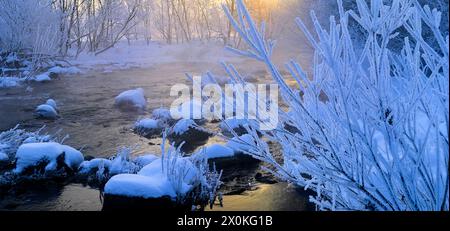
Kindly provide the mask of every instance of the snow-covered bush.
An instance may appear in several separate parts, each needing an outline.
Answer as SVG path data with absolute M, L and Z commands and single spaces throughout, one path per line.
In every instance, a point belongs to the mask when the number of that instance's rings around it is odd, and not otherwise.
M 59 13 L 52 9 L 52 1 L 48 0 L 3 0 L 0 6 L 0 46 L 5 54 L 15 54 L 20 60 L 25 59 L 32 63 L 33 68 L 42 66 L 51 58 L 58 56 L 58 45 L 61 31 L 59 29 Z
M 220 178 L 221 174 L 210 170 L 206 159 L 202 158 L 196 158 L 184 157 L 181 151 L 181 147 L 176 148 L 172 145 L 168 149 L 165 147 L 166 133 L 164 133 L 161 148 L 162 153 L 161 158 L 154 156 L 145 156 L 145 158 L 136 158 L 134 162 L 145 162 L 146 164 L 138 171 L 133 173 L 129 172 L 122 174 L 115 175 L 106 183 L 104 191 L 106 195 L 120 196 L 124 197 L 149 199 L 168 198 L 176 205 L 183 207 L 190 205 L 199 206 L 202 208 L 208 204 L 212 205 L 217 197 L 217 191 L 221 183 Z
M 19 124 L 13 128 L 9 130 L 0 133 L 0 153 L 4 153 L 10 160 L 14 160 L 13 159 L 19 146 L 25 143 L 32 143 L 45 142 L 56 141 L 56 138 L 50 135 L 42 133 L 43 128 L 39 129 L 34 132 L 28 132 L 22 129 L 19 129 Z
M 256 141 L 254 156 L 274 166 L 276 170 L 272 172 L 281 178 L 300 186 L 314 190 L 317 194 L 309 199 L 321 210 L 449 210 L 448 146 L 449 112 L 449 78 L 448 57 L 449 43 L 448 36 L 444 37 L 439 29 L 441 13 L 409 0 L 372 0 L 370 6 L 363 0 L 357 0 L 358 11 L 344 9 L 338 0 L 339 18 L 331 16 L 329 30 L 323 28 L 311 11 L 316 37 L 311 34 L 301 20 L 296 21 L 315 50 L 311 76 L 294 61 L 289 62 L 286 67 L 298 85 L 290 87 L 271 58 L 275 42 L 264 39 L 264 24 L 259 29 L 252 20 L 242 1 L 238 0 L 238 16 L 235 20 L 226 7 L 225 11 L 234 27 L 248 46 L 248 51 L 237 52 L 264 62 L 273 79 L 279 84 L 283 101 L 289 106 L 290 113 L 280 112 L 283 118 L 299 130 L 295 134 L 282 127 L 265 133 L 266 138 L 282 145 L 283 163 L 277 162 L 266 145 Z M 403 48 L 399 54 L 392 52 L 388 46 L 400 27 L 404 27 L 409 34 L 403 41 Z M 348 23 L 351 17 L 366 31 L 362 46 L 350 37 Z M 437 46 L 430 46 L 422 36 L 423 27 L 429 27 Z M 254 133 L 250 133 L 255 140 L 262 140 Z

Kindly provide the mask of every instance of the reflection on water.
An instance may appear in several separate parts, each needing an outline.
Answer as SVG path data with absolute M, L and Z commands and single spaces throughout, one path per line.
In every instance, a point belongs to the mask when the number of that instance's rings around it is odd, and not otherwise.
M 96 211 L 101 210 L 102 205 L 100 199 L 100 195 L 98 190 L 87 187 L 77 184 L 72 184 L 62 187 L 47 185 L 45 187 L 29 189 L 31 190 L 24 193 L 19 196 L 2 198 L 0 205 L 0 210 L 9 210 L 32 211 L 39 211 L 43 210 L 50 211 Z
M 223 196 L 223 208 L 216 204 L 212 210 L 208 208 L 211 211 L 298 211 L 313 210 L 314 208 L 308 201 L 308 197 L 305 192 L 291 186 L 289 186 L 285 183 L 277 183 L 275 184 L 265 184 L 259 185 L 257 189 L 253 191 L 247 191 L 238 195 L 227 195 Z

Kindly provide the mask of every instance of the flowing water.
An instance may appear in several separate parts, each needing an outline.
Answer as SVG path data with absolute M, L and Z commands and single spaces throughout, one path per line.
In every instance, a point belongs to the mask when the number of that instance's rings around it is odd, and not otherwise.
M 195 62 L 196 57 L 190 56 L 184 56 L 178 61 L 163 63 L 144 68 L 135 68 L 127 70 L 119 70 L 108 73 L 93 70 L 77 75 L 62 76 L 47 83 L 28 83 L 21 87 L 6 89 L 0 89 L 0 131 L 7 130 L 18 124 L 23 128 L 33 131 L 45 126 L 45 131 L 51 134 L 57 133 L 61 136 L 70 135 L 64 143 L 82 150 L 83 154 L 97 157 L 109 157 L 115 154 L 118 148 L 125 146 L 135 146 L 135 155 L 146 153 L 160 153 L 161 138 L 149 140 L 132 133 L 131 128 L 135 121 L 141 117 L 148 116 L 152 110 L 161 106 L 169 107 L 174 98 L 169 96 L 170 87 L 176 83 L 183 83 L 190 84 L 185 77 L 185 73 L 198 74 L 204 73 L 209 70 L 214 73 L 225 74 L 218 63 L 204 62 Z M 0 209 L 15 210 L 100 210 L 102 206 L 98 190 L 76 184 L 33 188 L 18 196 L 8 196 L 0 200 Z M 236 195 L 224 195 L 224 208 L 214 207 L 218 210 L 307 210 L 312 208 L 307 202 L 307 193 L 281 183 L 271 184 L 253 183 L 252 189 Z M 139 87 L 143 88 L 148 99 L 147 110 L 140 112 L 124 112 L 114 106 L 114 97 L 123 91 Z M 303 37 L 293 46 L 285 46 L 274 52 L 276 63 L 282 64 L 292 57 L 298 60 L 302 65 L 310 66 L 312 51 Z M 54 121 L 38 120 L 33 116 L 33 112 L 37 105 L 44 103 L 50 97 L 57 101 L 61 117 Z M 243 58 L 234 60 L 237 68 L 255 77 L 258 82 L 269 82 L 264 66 L 253 61 Z M 218 141 L 212 138 L 209 143 Z M 302 14 L 307 15 L 307 11 Z

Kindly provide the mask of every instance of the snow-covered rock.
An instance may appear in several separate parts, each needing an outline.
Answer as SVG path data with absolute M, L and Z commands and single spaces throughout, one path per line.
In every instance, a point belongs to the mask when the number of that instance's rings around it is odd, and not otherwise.
M 34 77 L 33 80 L 37 82 L 46 82 L 51 80 L 50 75 L 49 77 L 49 73 L 44 73 L 40 74 Z
M 111 167 L 111 160 L 103 158 L 94 158 L 94 159 L 87 161 L 83 161 L 80 165 L 78 169 L 79 173 L 84 174 L 91 174 L 97 172 L 100 167 L 102 167 L 109 170 Z
M 146 155 L 142 155 L 135 158 L 134 161 L 136 164 L 142 167 L 143 167 L 151 163 L 159 158 L 159 157 L 153 154 L 144 154 Z
M 46 104 L 41 104 L 43 105 L 39 105 L 36 109 L 35 112 L 37 116 L 42 118 L 49 119 L 57 119 L 58 115 L 58 112 L 50 105 Z
M 58 108 L 55 100 L 51 99 L 48 99 L 45 104 L 52 106 L 57 112 L 58 110 Z
M 173 124 L 175 121 L 172 117 L 170 113 L 170 110 L 166 108 L 161 108 L 163 107 L 155 109 L 152 112 L 152 118 L 154 119 L 162 122 L 169 125 L 173 125 Z
M 70 169 L 75 170 L 80 166 L 84 159 L 83 154 L 77 150 L 69 146 L 60 144 L 55 142 L 48 142 L 46 143 L 34 143 L 22 144 L 18 149 L 15 157 L 16 159 L 16 166 L 14 170 L 15 173 L 21 173 L 25 170 L 30 167 L 34 167 L 41 163 L 42 161 L 46 161 L 45 171 L 52 171 L 64 166 L 58 166 L 58 158 L 62 155 L 64 155 L 64 162 Z
M 138 134 L 147 138 L 153 138 L 153 137 L 161 135 L 163 128 L 163 122 L 153 119 L 147 118 L 139 120 L 135 123 L 134 128 L 133 130 Z
M 133 174 L 120 174 L 112 177 L 106 184 L 104 190 L 105 194 L 125 196 L 128 197 L 138 197 L 147 199 L 150 198 L 158 198 L 162 197 L 167 196 L 171 198 L 175 198 L 176 196 L 175 190 L 169 180 L 165 177 L 150 177 L 141 175 Z
M 49 73 L 60 74 L 77 74 L 81 73 L 81 70 L 79 68 L 75 67 L 66 67 L 56 66 L 49 69 L 48 70 Z
M 184 142 L 188 145 L 196 144 L 201 143 L 207 140 L 212 134 L 205 129 L 197 125 L 195 121 L 190 119 L 181 119 L 173 126 L 170 133 L 168 137 L 170 141 L 174 141 L 177 146 L 183 142 Z
M 256 141 L 255 140 L 252 136 L 248 134 L 244 134 L 244 135 L 237 137 L 235 137 L 230 140 L 226 143 L 226 146 L 234 150 L 236 154 L 237 153 L 241 153 L 250 152 L 250 153 L 255 152 Z
M 223 120 L 220 124 L 220 128 L 222 132 L 225 136 L 232 137 L 233 135 L 231 131 L 232 130 L 238 135 L 240 136 L 247 133 L 245 126 L 250 126 L 248 127 L 254 129 L 257 131 L 259 130 L 259 126 L 258 121 L 254 120 L 241 119 L 231 118 L 232 119 L 227 119 Z
M 186 158 L 178 158 L 173 160 L 166 160 L 172 164 L 173 172 L 173 177 L 180 177 L 180 185 L 175 185 L 174 182 L 171 182 L 162 168 L 162 158 L 157 158 L 143 168 L 136 174 L 120 174 L 113 177 L 105 184 L 105 194 L 128 197 L 135 197 L 147 199 L 150 198 L 155 198 L 168 197 L 175 199 L 177 195 L 187 193 L 192 187 L 198 173 L 194 165 Z
M 144 94 L 144 90 L 141 88 L 136 88 L 138 89 L 128 90 L 123 92 L 118 95 L 115 99 L 115 105 L 120 107 L 123 108 L 144 109 L 145 109 L 147 102 L 147 101 Z
M 0 75 L 0 88 L 4 88 L 15 87 L 19 86 L 24 80 L 25 82 L 25 78 L 11 77 L 1 77 Z
M 0 152 L 0 162 L 5 162 L 9 160 L 9 158 L 7 154 L 3 152 Z
M 205 158 L 209 159 L 220 158 L 233 157 L 235 154 L 234 150 L 226 146 L 218 144 L 213 144 L 202 149 L 194 155 L 197 157 Z

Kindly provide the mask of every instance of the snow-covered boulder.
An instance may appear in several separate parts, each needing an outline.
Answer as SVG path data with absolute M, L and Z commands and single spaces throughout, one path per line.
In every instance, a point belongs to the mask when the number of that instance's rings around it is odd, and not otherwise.
M 230 139 L 226 144 L 226 146 L 234 150 L 235 153 L 247 153 L 247 152 L 251 153 L 255 153 L 258 151 L 254 148 L 256 144 L 256 143 L 255 139 L 250 135 L 248 134 L 244 134 L 244 135 Z
M 83 161 L 80 165 L 78 169 L 78 172 L 81 174 L 93 174 L 95 173 L 101 168 L 107 169 L 108 172 L 111 167 L 111 160 L 103 158 L 94 158 L 94 159 L 87 161 Z
M 58 116 L 58 111 L 56 103 L 53 99 L 48 99 L 45 104 L 40 105 L 35 109 L 35 113 L 39 118 L 50 119 L 57 119 L 59 115 Z
M 48 99 L 45 104 L 52 106 L 57 112 L 58 110 L 58 108 L 55 100 L 51 99 Z
M 211 167 L 213 162 L 216 168 L 224 170 L 225 175 L 233 173 L 229 172 L 240 168 L 244 165 L 246 169 L 250 164 L 256 164 L 260 162 L 251 156 L 246 154 L 239 150 L 235 150 L 225 145 L 215 144 L 208 146 L 201 149 L 191 156 L 194 158 L 206 158 L 210 164 Z
M 118 95 L 115 99 L 115 105 L 121 108 L 126 109 L 145 109 L 147 102 L 147 101 L 144 94 L 144 90 L 141 88 L 136 88 L 138 89 L 128 90 L 123 92 Z
M 44 73 L 40 74 L 34 77 L 33 80 L 37 82 L 46 82 L 51 80 L 49 73 Z
M 153 209 L 166 209 L 179 207 L 180 205 L 176 203 L 176 198 L 189 192 L 193 187 L 193 185 L 197 179 L 197 170 L 190 160 L 186 158 L 180 158 L 168 160 L 164 162 L 166 170 L 164 172 L 162 166 L 163 159 L 157 158 L 143 168 L 136 174 L 121 174 L 113 176 L 106 184 L 104 189 L 105 195 L 103 209 L 106 210 L 120 209 L 133 207 L 142 208 L 149 207 Z M 184 202 L 188 205 L 184 209 L 191 209 L 189 202 Z M 171 169 L 169 174 L 167 174 L 168 168 Z
M 138 197 L 146 199 L 151 198 L 158 198 L 166 196 L 173 198 L 177 196 L 170 182 L 166 177 L 154 176 L 152 177 L 134 174 L 118 174 L 120 175 L 113 176 L 107 183 L 104 190 L 105 194 L 125 196 L 126 197 Z
M 37 167 L 42 164 L 45 164 L 44 172 L 54 171 L 62 168 L 73 171 L 78 169 L 78 168 L 84 159 L 83 154 L 77 150 L 69 146 L 60 144 L 55 142 L 49 142 L 45 143 L 33 143 L 23 144 L 19 147 L 15 156 L 16 160 L 16 165 L 14 171 L 16 173 L 23 173 L 30 168 Z M 41 171 L 43 169 L 38 169 Z
M 79 68 L 75 67 L 66 67 L 56 66 L 49 69 L 48 68 L 48 73 L 57 74 L 77 74 L 81 73 L 81 70 Z
M 3 152 L 0 152 L 0 162 L 5 162 L 9 160 L 9 158 L 7 154 Z
M 160 136 L 163 130 L 164 123 L 158 120 L 153 119 L 149 118 L 145 118 L 140 120 L 136 122 L 133 129 L 135 133 L 150 139 L 155 137 Z
M 161 108 L 163 107 L 155 109 L 152 112 L 152 118 L 168 125 L 172 125 L 174 124 L 176 120 L 173 119 L 170 113 L 170 110 L 166 108 Z
M 236 134 L 240 136 L 248 133 L 245 127 L 246 125 L 250 128 L 255 129 L 259 134 L 259 126 L 258 121 L 254 120 L 241 119 L 231 118 L 232 119 L 227 119 L 223 120 L 220 124 L 220 128 L 222 132 L 222 134 L 229 137 L 233 137 L 231 130 L 233 130 Z
M 222 158 L 233 157 L 235 154 L 234 150 L 226 146 L 218 144 L 213 144 L 202 149 L 192 156 L 209 159 Z
M 138 165 L 142 167 L 143 167 L 149 164 L 158 159 L 159 159 L 159 157 L 153 154 L 146 154 L 139 156 L 134 159 L 134 162 Z
M 175 142 L 176 147 L 183 142 L 188 146 L 193 145 L 197 145 L 203 143 L 213 134 L 196 124 L 195 120 L 187 119 L 181 119 L 173 126 L 168 137 L 171 142 Z

